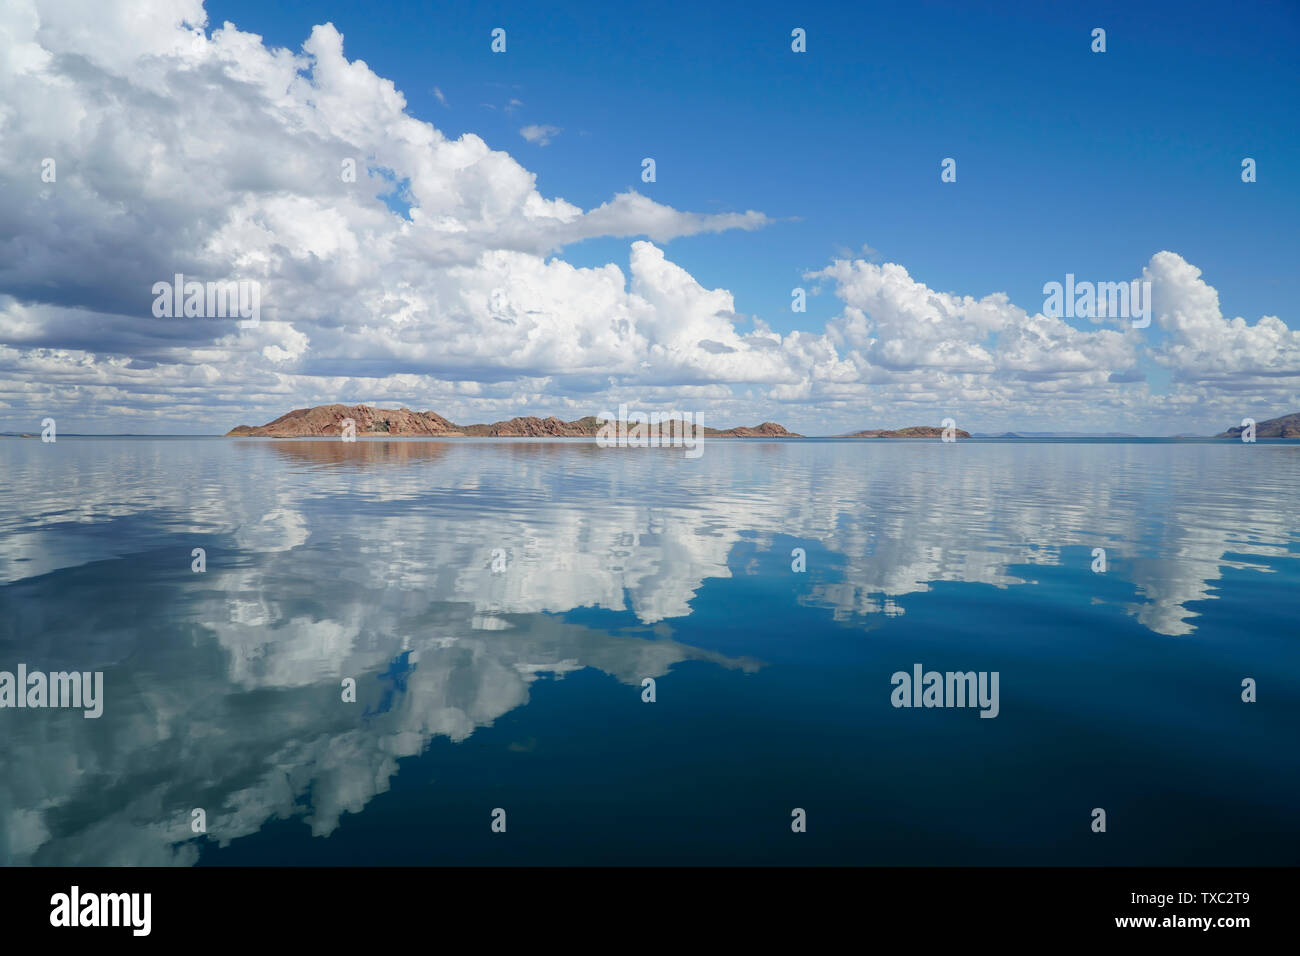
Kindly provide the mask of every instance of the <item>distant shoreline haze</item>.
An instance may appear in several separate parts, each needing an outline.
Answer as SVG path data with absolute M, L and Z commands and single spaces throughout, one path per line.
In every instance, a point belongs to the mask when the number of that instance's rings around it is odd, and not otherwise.
M 343 420 L 350 418 L 355 422 L 356 438 L 433 438 L 458 437 L 565 438 L 595 438 L 607 419 L 593 415 L 567 422 L 555 417 L 522 416 L 489 424 L 456 425 L 435 412 L 413 412 L 408 409 L 385 409 L 364 405 L 332 404 L 294 410 L 262 426 L 239 425 L 222 435 L 211 433 L 103 433 L 63 432 L 60 437 L 179 438 L 261 437 L 278 438 L 339 438 Z M 924 425 L 890 429 L 868 429 L 844 434 L 806 435 L 792 432 L 776 422 L 765 422 L 755 426 L 737 426 L 721 429 L 703 426 L 703 437 L 783 439 L 810 438 L 941 439 L 944 428 Z M 1245 427 L 1238 425 L 1214 435 L 1142 435 L 1120 432 L 1099 433 L 1030 431 L 972 432 L 954 428 L 953 435 L 957 439 L 1046 440 L 1240 440 Z M 1300 413 L 1294 413 L 1256 423 L 1256 439 L 1300 440 Z M 39 432 L 0 432 L 3 437 L 40 438 Z M 680 424 L 680 419 L 670 418 L 660 424 Z
M 293 410 L 262 426 L 239 425 L 227 432 L 225 437 L 275 437 L 280 438 L 333 437 L 341 434 L 344 420 L 352 419 L 357 437 L 596 437 L 609 418 L 590 416 L 567 422 L 555 417 L 522 416 L 489 424 L 457 425 L 434 411 L 414 412 L 406 408 L 386 409 L 363 405 L 348 406 L 340 403 Z M 1142 436 L 1112 432 L 1099 434 L 1039 432 L 972 433 L 953 427 L 950 434 L 957 439 L 982 438 L 1026 439 L 1043 438 L 1083 438 L 1200 437 L 1196 436 Z M 736 426 L 720 429 L 703 426 L 704 437 L 807 438 L 772 421 L 755 426 Z M 867 429 L 844 434 L 811 437 L 865 438 L 942 438 L 945 430 L 941 426 L 917 425 L 894 429 Z M 1256 438 L 1300 438 L 1300 412 L 1256 424 Z M 1203 437 L 1239 438 L 1244 428 L 1237 425 L 1217 435 Z M 660 423 L 682 425 L 678 413 Z

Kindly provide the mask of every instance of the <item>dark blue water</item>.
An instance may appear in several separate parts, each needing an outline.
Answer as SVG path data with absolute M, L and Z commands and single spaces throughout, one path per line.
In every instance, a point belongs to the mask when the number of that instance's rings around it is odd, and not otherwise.
M 105 701 L 99 720 L 65 709 L 0 709 L 0 862 L 44 864 L 847 863 L 861 864 L 1294 864 L 1300 861 L 1300 507 L 1300 445 L 1279 443 L 709 442 L 698 459 L 671 449 L 601 448 L 584 442 L 61 439 L 0 441 L 0 669 L 103 671 Z M 891 675 L 927 670 L 998 673 L 998 716 L 970 707 L 893 707 Z M 192 548 L 206 549 L 206 572 L 192 572 Z M 356 680 L 357 701 L 342 701 L 343 678 Z M 1093 548 L 1106 549 L 1106 572 L 1093 572 Z M 806 811 L 806 832 L 791 831 L 793 809 Z M 1106 810 L 1106 832 L 1092 832 L 1094 808 Z M 506 832 L 492 832 L 493 809 L 506 811 Z M 643 679 L 655 679 L 656 701 L 642 702 Z M 1245 678 L 1257 682 L 1257 701 L 1241 700 Z M 793 549 L 804 550 L 806 571 L 792 571 Z M 204 810 L 206 833 L 193 832 L 194 809 Z

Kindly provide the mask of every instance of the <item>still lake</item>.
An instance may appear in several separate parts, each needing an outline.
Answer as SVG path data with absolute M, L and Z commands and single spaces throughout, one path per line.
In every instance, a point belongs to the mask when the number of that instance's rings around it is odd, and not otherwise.
M 68 709 L 0 708 L 0 864 L 1297 864 L 1300 852 L 1300 444 L 1216 442 L 709 440 L 695 459 L 676 449 L 602 448 L 586 440 L 257 440 L 59 437 L 57 443 L 0 438 L 0 670 L 103 672 L 103 716 Z M 914 669 L 998 674 L 997 717 L 971 707 L 894 707 L 892 675 Z M 1093 832 L 1095 808 L 1106 810 L 1106 832 Z M 505 810 L 506 832 L 492 831 L 494 809 Z M 796 807 L 806 814 L 806 833 L 791 830 Z

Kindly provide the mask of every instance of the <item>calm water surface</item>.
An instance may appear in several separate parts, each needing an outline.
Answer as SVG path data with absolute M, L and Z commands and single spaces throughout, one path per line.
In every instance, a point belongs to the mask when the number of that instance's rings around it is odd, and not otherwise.
M 574 441 L 288 441 L 60 438 L 57 443 L 0 438 L 0 669 L 103 671 L 105 711 L 97 721 L 70 710 L 0 709 L 0 862 L 12 864 L 414 864 L 479 863 L 1300 864 L 1300 445 L 1282 443 L 709 442 L 698 459 L 667 449 L 609 449 Z M 982 720 L 977 709 L 891 707 L 892 673 L 924 669 L 999 672 L 999 716 Z M 791 833 L 792 809 L 807 811 L 807 833 Z M 1258 682 L 1258 703 L 1241 701 L 1243 678 Z M 191 832 L 192 809 L 205 809 L 207 835 Z M 491 832 L 492 809 L 507 811 L 507 833 Z M 1096 807 L 1107 810 L 1107 833 L 1089 829 Z M 1093 548 L 1106 549 L 1107 572 L 1093 573 Z M 206 572 L 191 571 L 193 548 L 206 549 Z M 642 679 L 656 679 L 656 702 L 642 702 Z M 357 681 L 357 702 L 341 700 L 347 677 Z M 794 548 L 806 553 L 806 572 L 792 571 Z

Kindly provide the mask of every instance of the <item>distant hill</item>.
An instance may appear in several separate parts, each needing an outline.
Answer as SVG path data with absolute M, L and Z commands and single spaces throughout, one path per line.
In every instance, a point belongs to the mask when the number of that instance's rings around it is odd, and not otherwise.
M 1044 438 L 1065 439 L 1088 438 L 1138 438 L 1142 436 L 1125 433 L 1114 432 L 1094 433 L 1072 432 L 1054 432 L 1022 431 L 1021 432 L 987 433 L 975 433 L 973 437 L 982 438 L 1006 438 L 1010 439 L 1023 438 Z
M 944 428 L 929 426 L 911 426 L 900 429 L 892 430 L 882 429 L 861 431 L 835 437 L 862 438 L 941 438 L 944 432 Z M 953 433 L 956 438 L 972 438 L 970 433 L 960 429 L 954 429 Z
M 1275 438 L 1300 439 L 1300 413 L 1293 413 L 1287 415 L 1257 423 L 1255 433 L 1257 438 Z M 1233 426 L 1226 431 L 1213 437 L 1218 438 L 1239 438 L 1244 430 L 1241 426 Z
M 489 424 L 458 425 L 433 412 L 415 412 L 408 409 L 384 409 L 363 405 L 351 406 L 332 404 L 291 411 L 262 426 L 239 425 L 226 433 L 226 437 L 339 437 L 344 419 L 353 419 L 357 437 L 595 437 L 603 422 L 592 415 L 568 423 L 556 417 L 520 417 Z M 738 426 L 727 429 L 704 428 L 705 437 L 802 437 L 775 423 L 766 422 L 756 426 Z M 676 430 L 669 426 L 662 429 L 665 434 Z

